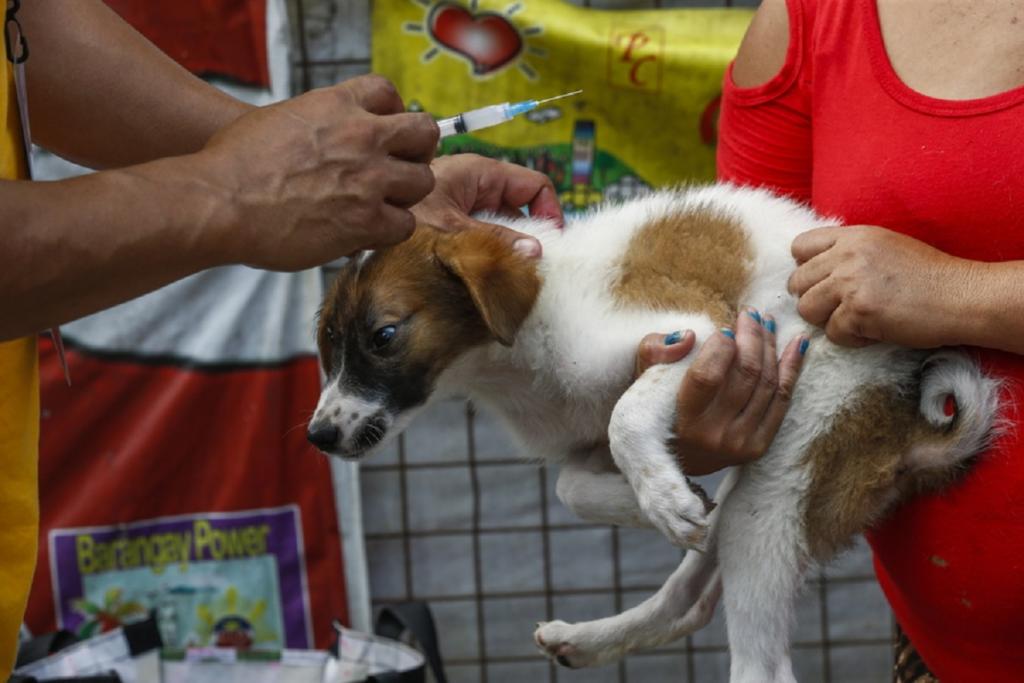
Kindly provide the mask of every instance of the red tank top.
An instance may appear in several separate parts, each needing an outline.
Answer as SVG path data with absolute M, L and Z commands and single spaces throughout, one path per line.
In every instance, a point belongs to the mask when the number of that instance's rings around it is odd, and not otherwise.
M 845 223 L 881 225 L 912 236 L 954 255 L 980 261 L 1024 260 L 1024 87 L 981 99 L 952 101 L 930 98 L 911 89 L 898 78 L 885 52 L 875 0 L 788 0 L 791 38 L 785 65 L 773 80 L 754 88 L 738 89 L 727 72 L 721 114 L 718 156 L 720 179 L 767 186 L 810 203 L 821 213 L 840 217 Z M 917 498 L 900 507 L 867 535 L 874 551 L 876 574 L 899 621 L 931 669 L 943 682 L 1024 680 L 1024 423 L 1024 357 L 986 350 L 976 351 L 988 372 L 1006 378 L 1006 416 L 1017 424 L 985 454 L 962 481 L 940 494 Z

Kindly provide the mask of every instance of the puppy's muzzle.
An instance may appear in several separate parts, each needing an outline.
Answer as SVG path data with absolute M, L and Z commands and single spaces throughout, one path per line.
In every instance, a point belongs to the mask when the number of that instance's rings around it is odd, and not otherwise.
M 355 445 L 357 450 L 361 452 L 372 448 L 381 442 L 387 431 L 387 425 L 383 417 L 379 414 L 370 418 L 355 436 Z

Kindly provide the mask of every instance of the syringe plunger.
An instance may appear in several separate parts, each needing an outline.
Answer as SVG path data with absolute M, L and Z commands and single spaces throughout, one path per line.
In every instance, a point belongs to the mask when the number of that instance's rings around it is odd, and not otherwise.
M 500 124 L 514 117 L 509 111 L 509 103 L 502 103 L 464 112 L 456 116 L 438 121 L 438 125 L 441 129 L 441 137 L 473 131 Z

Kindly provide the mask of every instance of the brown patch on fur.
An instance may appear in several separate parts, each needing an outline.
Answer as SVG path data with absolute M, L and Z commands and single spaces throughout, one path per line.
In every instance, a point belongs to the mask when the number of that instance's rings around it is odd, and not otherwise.
M 465 321 L 474 321 L 473 308 L 467 296 L 460 294 L 461 286 L 449 280 L 433 259 L 433 245 L 438 237 L 433 229 L 417 229 L 410 240 L 390 248 L 379 250 L 363 263 L 357 258 L 345 265 L 325 298 L 318 333 L 318 340 L 327 373 L 332 371 L 331 345 L 326 328 L 331 327 L 337 335 L 345 335 L 347 344 L 353 343 L 353 331 L 357 330 L 367 341 L 373 330 L 411 317 L 411 341 L 405 345 L 417 355 L 444 363 L 467 345 L 482 341 L 485 333 L 480 324 L 467 325 Z
M 851 538 L 880 517 L 897 502 L 917 493 L 938 489 L 950 483 L 960 470 L 956 467 L 911 469 L 906 466 L 905 457 L 913 446 L 950 442 L 956 435 L 931 426 L 919 412 L 919 396 L 916 391 L 900 392 L 896 387 L 868 387 L 835 417 L 831 429 L 815 438 L 807 454 L 811 469 L 811 480 L 805 499 L 805 525 L 811 556 L 824 561 L 848 545 Z
M 344 267 L 325 298 L 318 330 L 318 342 L 326 373 L 332 374 L 335 348 L 344 346 L 349 354 L 356 345 L 366 351 L 372 333 L 384 325 L 402 323 L 394 357 L 378 359 L 381 366 L 398 364 L 408 372 L 416 371 L 429 383 L 461 353 L 496 337 L 508 344 L 532 307 L 541 286 L 535 264 L 484 231 L 452 233 L 421 225 L 408 241 L 377 251 L 362 263 L 358 257 Z M 329 340 L 329 328 L 336 342 Z
M 438 258 L 466 287 L 482 319 L 496 340 L 507 346 L 511 345 L 518 330 L 532 309 L 540 290 L 541 282 L 534 263 L 511 249 L 489 232 L 482 230 L 471 230 L 448 235 L 436 242 L 435 251 Z
M 732 325 L 740 304 L 739 298 L 748 285 L 751 277 L 752 252 L 745 233 L 735 220 L 704 209 L 699 209 L 657 218 L 640 228 L 632 238 L 621 263 L 621 275 L 613 287 L 613 295 L 620 304 L 641 306 L 653 309 L 705 313 L 720 325 Z

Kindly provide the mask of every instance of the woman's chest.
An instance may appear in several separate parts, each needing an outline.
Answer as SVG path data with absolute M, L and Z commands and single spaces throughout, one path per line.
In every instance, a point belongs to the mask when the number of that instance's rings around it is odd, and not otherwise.
M 1024 105 L 987 115 L 968 117 L 937 117 L 906 110 L 889 103 L 860 108 L 856 117 L 841 105 L 816 111 L 813 151 L 813 205 L 822 213 L 838 216 L 845 222 L 875 224 L 903 232 L 953 254 L 977 260 L 994 261 L 1024 259 Z

